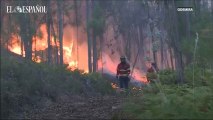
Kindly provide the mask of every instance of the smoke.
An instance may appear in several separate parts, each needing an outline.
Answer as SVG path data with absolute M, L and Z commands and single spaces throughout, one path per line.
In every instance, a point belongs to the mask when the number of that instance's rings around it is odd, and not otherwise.
M 115 58 L 109 57 L 111 56 L 105 53 L 102 53 L 102 61 L 101 58 L 98 62 L 98 66 L 99 72 L 107 73 L 112 75 L 116 75 L 117 66 L 120 62 L 119 59 L 120 55 L 116 55 L 119 56 Z M 134 68 L 134 71 L 133 68 L 132 62 L 131 64 L 130 62 L 131 70 L 133 70 L 133 71 L 132 75 L 130 75 L 130 78 L 134 81 L 147 82 L 147 80 L 146 76 L 144 72 L 139 70 L 139 69 Z

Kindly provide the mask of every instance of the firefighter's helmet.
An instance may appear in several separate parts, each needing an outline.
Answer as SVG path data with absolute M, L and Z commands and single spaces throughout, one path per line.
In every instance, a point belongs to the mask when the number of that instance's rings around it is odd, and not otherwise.
M 121 56 L 120 59 L 126 59 L 126 57 L 125 56 Z

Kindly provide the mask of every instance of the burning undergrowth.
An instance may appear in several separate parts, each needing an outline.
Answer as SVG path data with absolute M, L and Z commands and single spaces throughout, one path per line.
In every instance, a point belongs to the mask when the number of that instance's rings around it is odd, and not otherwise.
M 82 70 L 86 73 L 88 73 L 88 47 L 86 39 L 86 35 L 85 33 L 80 35 L 81 36 L 76 37 L 76 33 L 75 28 L 70 26 L 66 26 L 64 29 L 63 42 L 63 56 L 64 64 L 68 64 L 68 69 L 73 70 L 78 69 Z M 47 38 L 48 37 L 47 32 L 46 25 L 42 24 L 37 32 L 37 34 L 33 37 L 32 42 L 32 60 L 38 63 L 43 62 L 47 62 L 48 47 Z M 114 51 L 113 55 L 108 52 L 111 50 L 108 50 L 104 49 L 100 54 L 98 61 L 97 67 L 99 72 L 108 73 L 114 75 L 116 72 L 116 68 L 119 62 L 119 59 L 120 55 L 119 51 Z M 24 57 L 25 57 L 25 53 L 22 42 L 20 36 L 16 34 L 16 35 L 12 34 L 11 37 L 8 47 L 9 50 Z M 52 35 L 51 36 L 51 53 L 52 63 L 55 64 L 59 63 L 59 59 L 60 55 L 59 50 L 60 50 L 59 45 L 59 41 L 56 36 Z M 130 76 L 133 82 L 137 82 L 137 81 L 145 83 L 147 82 L 145 74 L 140 70 L 137 68 L 132 68 L 133 64 L 131 62 L 130 64 L 131 66 L 133 71 L 131 75 Z M 83 29 L 80 26 L 79 30 Z M 106 46 L 103 47 L 106 48 Z
M 86 72 L 88 72 L 88 67 L 87 69 L 88 63 L 86 62 L 87 58 L 87 48 L 86 43 L 81 43 L 83 44 L 78 45 L 79 53 L 77 53 L 77 46 L 76 39 L 74 35 L 72 37 L 73 31 L 74 33 L 73 28 L 67 27 L 64 30 L 63 46 L 64 62 L 66 64 L 68 64 L 68 68 L 73 70 L 74 69 L 81 69 L 85 71 Z M 47 60 L 47 48 L 48 50 L 47 36 L 46 25 L 44 24 L 39 28 L 38 33 L 38 35 L 33 37 L 32 42 L 32 52 L 33 50 L 32 56 L 32 60 L 39 63 L 42 62 L 46 62 Z M 10 44 L 8 47 L 9 50 L 24 57 L 25 56 L 25 52 L 23 49 L 23 47 L 21 39 L 19 35 L 12 35 L 10 40 Z M 57 63 L 59 59 L 60 54 L 59 51 L 59 43 L 58 39 L 55 38 L 55 36 L 51 36 L 51 51 L 52 55 L 51 56 L 53 60 L 52 63 Z M 78 60 L 77 58 L 78 56 Z

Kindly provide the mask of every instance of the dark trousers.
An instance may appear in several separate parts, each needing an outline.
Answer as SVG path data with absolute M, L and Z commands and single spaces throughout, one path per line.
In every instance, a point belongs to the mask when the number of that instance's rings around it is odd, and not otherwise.
M 119 78 L 120 88 L 123 88 L 128 89 L 128 84 L 130 80 L 129 77 L 121 76 Z

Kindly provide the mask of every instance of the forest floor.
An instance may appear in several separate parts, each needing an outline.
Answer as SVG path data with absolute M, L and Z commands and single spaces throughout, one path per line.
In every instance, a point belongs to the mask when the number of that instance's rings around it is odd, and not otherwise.
M 73 96 L 67 97 L 69 96 L 63 96 L 58 102 L 54 102 L 46 101 L 46 106 L 41 108 L 36 108 L 32 110 L 27 112 L 25 116 L 26 118 L 39 119 L 109 119 L 113 118 L 113 115 L 119 112 L 123 103 L 124 103 L 125 97 L 119 96 L 97 96 L 93 97 L 77 96 Z

